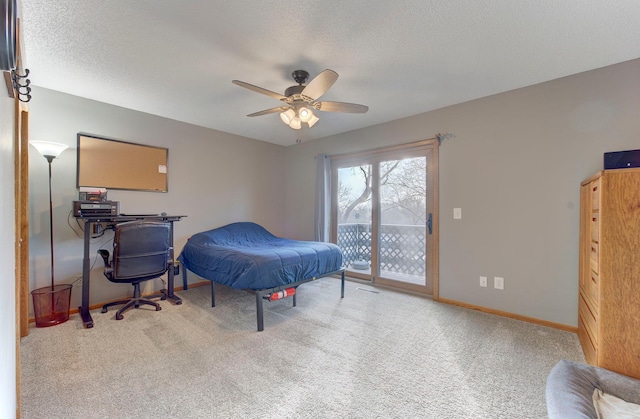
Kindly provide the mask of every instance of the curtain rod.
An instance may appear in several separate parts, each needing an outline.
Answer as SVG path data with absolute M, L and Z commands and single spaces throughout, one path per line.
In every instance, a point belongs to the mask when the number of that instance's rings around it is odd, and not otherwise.
M 341 157 L 358 155 L 359 154 L 374 153 L 382 151 L 389 150 L 397 148 L 410 147 L 417 147 L 431 141 L 438 140 L 438 145 L 441 145 L 442 141 L 446 139 L 454 137 L 454 135 L 449 133 L 443 134 L 438 133 L 433 137 L 417 141 L 408 143 L 397 144 L 385 146 L 378 148 L 362 150 L 338 154 L 330 155 L 331 159 L 341 158 Z M 313 158 L 317 158 L 317 156 Z

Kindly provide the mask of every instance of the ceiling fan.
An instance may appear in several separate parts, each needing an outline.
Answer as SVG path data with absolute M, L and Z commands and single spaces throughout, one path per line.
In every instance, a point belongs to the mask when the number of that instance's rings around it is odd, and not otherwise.
M 334 70 L 326 69 L 319 74 L 304 86 L 310 74 L 303 70 L 294 70 L 291 75 L 298 85 L 288 87 L 283 95 L 239 80 L 233 80 L 232 83 L 248 89 L 277 99 L 285 103 L 284 105 L 264 110 L 247 115 L 253 117 L 279 112 L 283 122 L 294 129 L 301 129 L 304 122 L 311 128 L 320 119 L 313 113 L 313 109 L 326 112 L 363 113 L 368 112 L 368 107 L 363 105 L 342 102 L 322 101 L 317 100 L 336 82 L 338 75 Z

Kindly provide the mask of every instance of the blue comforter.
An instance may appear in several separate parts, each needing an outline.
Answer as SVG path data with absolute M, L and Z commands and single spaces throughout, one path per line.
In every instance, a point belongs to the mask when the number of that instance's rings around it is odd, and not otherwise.
M 261 290 L 289 284 L 302 280 L 322 276 L 340 269 L 342 264 L 342 251 L 333 243 L 291 240 L 274 236 L 260 225 L 249 222 L 239 222 L 193 235 L 187 242 L 178 258 L 185 268 L 206 279 L 238 289 Z

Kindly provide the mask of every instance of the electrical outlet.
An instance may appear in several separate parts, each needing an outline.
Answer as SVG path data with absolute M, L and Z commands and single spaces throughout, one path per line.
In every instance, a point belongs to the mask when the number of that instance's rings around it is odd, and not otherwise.
M 502 277 L 494 277 L 494 287 L 495 289 L 504 290 L 504 278 Z
M 480 276 L 479 283 L 481 288 L 482 287 L 487 287 L 487 277 L 483 276 Z
M 461 208 L 454 208 L 453 211 L 453 218 L 456 219 L 462 219 L 462 217 Z

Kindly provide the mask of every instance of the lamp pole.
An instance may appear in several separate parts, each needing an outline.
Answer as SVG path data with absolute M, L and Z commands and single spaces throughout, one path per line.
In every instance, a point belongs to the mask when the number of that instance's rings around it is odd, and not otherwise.
M 56 156 L 48 155 L 43 156 L 47 159 L 48 163 L 48 171 L 49 201 L 49 210 L 50 232 L 50 243 L 51 265 L 51 288 L 53 292 L 54 286 L 55 282 L 54 277 L 54 256 L 53 233 L 53 216 L 52 193 L 52 162 L 55 157 Z
M 52 192 L 52 161 L 56 158 L 68 147 L 67 145 L 58 143 L 41 141 L 33 141 L 29 143 L 34 146 L 40 154 L 44 156 L 48 163 L 48 176 L 49 198 L 49 210 L 50 232 L 50 242 L 51 264 L 51 287 L 53 292 L 55 283 L 54 276 L 54 255 L 53 224 L 53 215 Z

